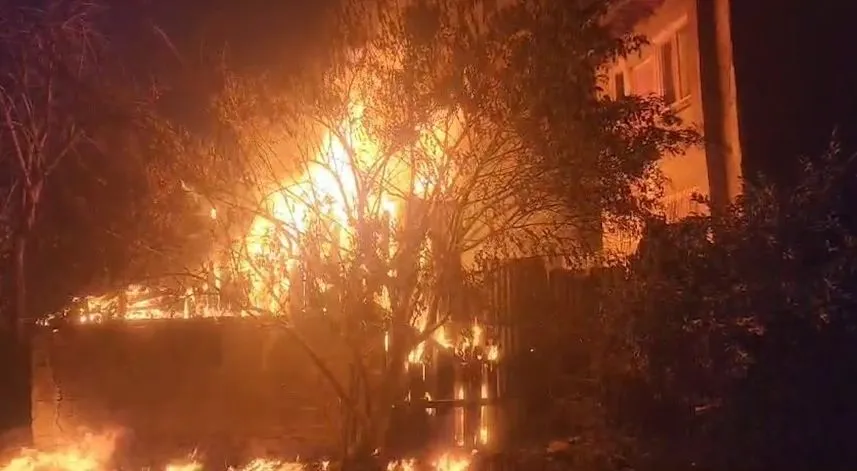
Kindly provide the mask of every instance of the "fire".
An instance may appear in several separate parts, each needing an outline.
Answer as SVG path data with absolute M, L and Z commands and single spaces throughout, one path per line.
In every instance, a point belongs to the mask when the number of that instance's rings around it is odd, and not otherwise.
M 486 347 L 486 359 L 491 362 L 497 362 L 499 359 L 499 347 L 495 344 L 491 344 Z
M 471 461 L 468 457 L 456 457 L 449 453 L 443 453 L 437 460 L 432 463 L 433 467 L 436 471 L 465 471 L 470 468 Z
M 410 203 L 427 199 L 453 184 L 453 166 L 433 142 L 446 136 L 437 129 L 424 130 L 417 142 L 434 161 L 414 163 L 401 156 L 387 156 L 388 161 L 378 165 L 379 150 L 363 126 L 363 107 L 355 104 L 341 124 L 321 138 L 321 151 L 285 182 L 270 190 L 234 251 L 239 255 L 232 265 L 211 263 L 200 286 L 189 288 L 181 296 L 169 295 L 147 287 L 132 286 L 120 294 L 88 297 L 80 300 L 84 305 L 77 319 L 80 323 L 98 323 L 113 319 L 132 321 L 259 315 L 287 316 L 295 306 L 301 306 L 302 286 L 306 281 L 303 264 L 307 239 L 314 238 L 325 261 L 337 262 L 348 256 L 354 245 L 360 223 L 366 219 L 383 222 L 380 236 L 386 243 L 388 261 L 393 261 L 398 249 L 397 236 L 406 226 Z M 478 350 L 485 353 L 477 358 L 495 362 L 499 355 L 496 345 L 490 344 L 485 328 L 476 321 L 469 334 L 431 324 L 426 307 L 420 307 L 412 326 L 419 333 L 434 329 L 429 339 L 414 346 L 405 359 L 406 365 L 421 364 L 425 373 L 427 343 L 431 342 L 457 355 Z M 221 305 L 220 297 L 224 273 L 237 271 L 247 283 L 246 306 Z M 284 471 L 301 467 L 293 463 L 256 460 L 240 469 L 250 471 Z M 420 246 L 417 264 L 418 271 L 428 272 L 432 255 L 431 243 L 427 239 Z M 466 469 L 468 462 L 442 457 L 435 468 L 452 471 Z M 192 460 L 170 464 L 167 471 L 192 471 L 201 469 L 200 464 Z M 102 462 L 79 461 L 91 467 L 74 467 L 61 455 L 62 469 L 103 469 Z M 377 299 L 379 307 L 390 309 L 390 294 L 382 290 Z M 208 213 L 211 224 L 219 224 L 221 217 L 217 208 L 210 207 Z M 27 460 L 22 468 L 2 468 L 6 471 L 37 469 L 42 465 Z M 463 414 L 456 442 L 464 444 Z M 476 440 L 484 444 L 487 440 L 487 426 Z M 465 390 L 458 386 L 455 399 L 464 400 Z M 384 350 L 389 352 L 391 339 L 387 333 L 384 338 Z M 395 279 L 397 271 L 391 266 L 386 274 Z M 54 455 L 38 453 L 38 459 L 49 459 Z M 373 174 L 372 180 L 367 182 L 367 174 Z M 434 140 L 425 136 L 434 132 Z
M 484 332 L 483 328 L 479 324 L 475 319 L 472 330 L 473 342 L 474 346 L 481 346 L 482 344 Z
M 0 471 L 105 471 L 116 468 L 111 462 L 118 434 L 110 432 L 98 435 L 89 434 L 80 441 L 53 451 L 41 451 L 30 449 L 21 450 L 17 455 L 4 464 L 0 464 Z M 230 468 L 230 471 L 303 471 L 312 468 L 304 462 L 257 458 L 238 468 Z M 430 464 L 434 471 L 466 471 L 471 463 L 469 458 L 456 457 L 445 452 Z M 203 465 L 192 456 L 188 458 L 167 464 L 162 471 L 203 471 Z M 388 471 L 413 471 L 417 469 L 417 459 L 406 459 L 390 462 L 387 466 Z M 321 471 L 330 470 L 330 461 L 321 461 L 320 466 Z
M 460 407 L 455 409 L 454 437 L 455 441 L 458 446 L 464 446 L 465 440 L 464 434 L 465 426 L 465 409 Z M 465 400 L 465 390 L 462 385 L 458 385 L 455 392 L 455 399 L 461 401 Z
M 55 450 L 46 452 L 30 449 L 25 449 L 5 464 L 0 465 L 0 471 L 46 471 L 50 470 L 65 471 L 98 471 L 106 469 L 114 450 L 117 437 L 117 433 L 106 433 L 101 435 L 87 434 L 80 442 Z
M 305 465 L 301 463 L 258 458 L 251 461 L 245 465 L 239 468 L 229 468 L 229 471 L 302 471 L 306 469 Z M 163 471 L 203 471 L 203 464 L 193 461 L 177 464 L 167 464 Z M 327 468 L 322 462 L 322 470 Z
M 79 324 L 97 324 L 116 319 L 131 322 L 165 319 L 180 319 L 243 316 L 250 315 L 245 311 L 232 311 L 221 308 L 211 300 L 218 287 L 218 281 L 214 280 L 211 287 L 205 286 L 200 291 L 189 288 L 182 295 L 154 289 L 140 285 L 131 285 L 122 292 L 73 299 L 73 306 L 78 311 L 72 318 Z M 50 325 L 52 320 L 65 316 L 71 309 L 67 313 L 51 316 L 40 321 L 40 325 Z M 214 266 L 214 273 L 219 272 L 219 267 Z
M 386 222 L 388 257 L 392 261 L 397 249 L 397 231 L 401 228 L 409 201 L 428 197 L 435 192 L 453 184 L 452 163 L 437 143 L 456 136 L 450 130 L 460 126 L 458 114 L 444 125 L 439 117 L 437 123 L 419 131 L 415 144 L 428 157 L 427 161 L 414 161 L 403 155 L 382 156 L 363 124 L 364 107 L 359 100 L 353 100 L 346 116 L 336 128 L 328 130 L 323 137 L 317 155 L 305 164 L 302 171 L 270 190 L 236 250 L 239 258 L 226 267 L 213 263 L 207 269 L 203 285 L 190 288 L 180 295 L 161 293 L 148 287 L 133 285 L 123 292 L 78 299 L 79 312 L 74 319 L 83 324 L 99 323 L 114 319 L 133 321 L 211 317 L 284 316 L 296 305 L 300 306 L 301 284 L 305 281 L 301 259 L 302 243 L 310 236 L 322 239 L 323 256 L 332 261 L 346 254 L 354 240 L 356 223 L 367 217 Z M 246 281 L 246 306 L 223 304 L 219 300 L 225 272 L 229 273 L 239 271 L 235 276 Z M 455 343 L 442 325 L 432 335 L 434 342 L 443 348 L 454 349 Z M 407 358 L 408 363 L 421 363 L 424 359 L 426 346 L 424 342 L 416 346 Z M 420 249 L 418 265 L 427 268 L 431 255 L 431 244 L 427 240 Z M 421 332 L 428 328 L 425 312 L 418 314 L 414 327 Z M 389 293 L 382 288 L 377 300 L 380 306 L 390 308 Z M 213 225 L 219 221 L 219 211 L 215 206 L 207 209 Z M 477 324 L 474 328 L 474 340 L 480 344 L 481 329 Z M 396 277 L 395 270 L 391 268 L 388 275 Z M 389 349 L 389 338 L 385 338 L 385 347 Z
M 442 454 L 430 463 L 431 469 L 435 471 L 465 471 L 469 469 L 471 462 L 469 457 L 456 456 L 448 452 Z M 417 459 L 407 459 L 399 460 L 388 463 L 387 467 L 387 471 L 415 471 L 420 468 Z
M 462 115 L 443 113 L 436 117 L 431 125 L 419 129 L 412 145 L 422 157 L 415 160 L 411 152 L 405 150 L 384 156 L 364 124 L 365 108 L 360 99 L 353 99 L 347 114 L 337 128 L 326 131 L 318 154 L 303 166 L 300 172 L 270 191 L 244 240 L 246 256 L 241 268 L 250 279 L 252 306 L 279 314 L 300 296 L 301 268 L 298 262 L 304 239 L 313 237 L 323 245 L 323 256 L 334 261 L 352 249 L 357 226 L 369 219 L 384 224 L 379 235 L 387 246 L 387 261 L 394 259 L 398 246 L 397 234 L 402 227 L 410 202 L 437 197 L 438 191 L 453 188 L 456 167 L 439 143 L 455 140 L 461 128 Z M 425 266 L 429 242 L 424 240 L 420 253 L 420 265 Z M 379 304 L 389 304 L 389 293 L 384 292 Z M 395 270 L 391 268 L 388 275 L 396 277 Z
M 452 342 L 448 337 L 446 333 L 446 327 L 442 325 L 436 330 L 434 337 L 433 335 L 435 341 L 441 346 L 447 349 L 454 348 L 454 344 Z
M 255 459 L 243 467 L 236 471 L 301 471 L 306 468 L 303 464 L 294 462 L 288 462 L 276 460 L 259 459 Z M 325 468 L 324 463 L 322 463 L 322 468 Z
M 416 467 L 416 459 L 405 459 L 403 460 L 395 461 L 388 463 L 386 467 L 387 471 L 415 471 Z
M 287 306 L 284 302 L 296 280 L 302 241 L 315 224 L 313 236 L 321 238 L 326 249 L 323 255 L 331 259 L 342 255 L 350 247 L 357 221 L 366 216 L 385 217 L 392 226 L 397 220 L 401 204 L 381 185 L 370 185 L 361 193 L 361 169 L 368 168 L 377 160 L 378 149 L 371 141 L 362 125 L 363 107 L 354 104 L 349 111 L 349 115 L 338 128 L 327 132 L 318 156 L 307 164 L 304 173 L 275 189 L 263 204 L 264 215 L 255 216 L 245 240 L 247 259 L 243 261 L 242 269 L 251 281 L 250 303 L 255 307 L 274 312 L 282 312 Z M 380 179 L 387 183 L 401 167 L 393 164 Z M 279 273 L 270 273 L 272 264 Z
M 165 467 L 165 471 L 201 471 L 202 469 L 201 464 L 194 462 L 182 464 L 169 464 Z

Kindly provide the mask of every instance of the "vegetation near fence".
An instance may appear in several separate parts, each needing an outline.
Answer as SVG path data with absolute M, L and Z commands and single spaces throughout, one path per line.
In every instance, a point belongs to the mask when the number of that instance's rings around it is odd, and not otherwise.
M 848 398 L 853 395 L 855 342 L 857 268 L 857 228 L 854 207 L 857 159 L 834 146 L 828 154 L 804 161 L 798 185 L 787 190 L 768 184 L 748 184 L 743 197 L 725 213 L 691 218 L 675 225 L 652 222 L 637 254 L 617 271 L 600 298 L 596 314 L 561 334 L 553 353 L 566 352 L 565 373 L 558 382 L 568 385 L 563 398 L 552 402 L 554 417 L 565 418 L 565 434 L 574 437 L 569 446 L 578 460 L 588 455 L 605 470 L 624 464 L 639 469 L 853 469 L 857 454 L 841 437 L 853 434 L 857 408 Z
M 494 298 L 500 313 L 514 312 L 513 356 L 507 367 L 516 380 L 506 394 L 527 400 L 514 403 L 521 419 L 518 438 L 529 439 L 536 453 L 507 456 L 502 460 L 528 466 L 555 466 L 561 469 L 794 469 L 851 469 L 857 461 L 857 454 L 842 436 L 851 436 L 857 422 L 857 407 L 849 399 L 853 394 L 857 333 L 857 215 L 851 202 L 857 197 L 857 158 L 833 146 L 826 155 L 804 160 L 797 185 L 787 190 L 768 183 L 747 184 L 744 196 L 724 213 L 696 216 L 676 224 L 651 221 L 638 250 L 629 260 L 613 267 L 587 272 L 549 271 L 537 262 L 521 261 L 497 271 Z M 527 449 L 525 441 L 516 441 L 517 450 Z

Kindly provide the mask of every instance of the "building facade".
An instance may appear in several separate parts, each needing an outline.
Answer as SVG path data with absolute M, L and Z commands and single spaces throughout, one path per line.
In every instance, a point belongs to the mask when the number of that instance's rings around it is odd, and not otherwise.
M 621 25 L 633 25 L 633 32 L 646 36 L 649 42 L 642 50 L 619 61 L 608 73 L 607 89 L 612 96 L 659 94 L 669 103 L 686 124 L 699 130 L 705 138 L 702 146 L 689 148 L 683 155 L 665 155 L 660 163 L 663 174 L 667 178 L 663 210 L 668 221 L 675 221 L 695 213 L 707 211 L 706 207 L 695 202 L 694 194 L 710 198 L 714 208 L 722 207 L 741 193 L 741 155 L 734 67 L 732 57 L 729 0 L 628 0 L 618 5 L 611 19 Z M 633 251 L 636 246 L 635 238 L 605 234 L 605 247 L 623 252 Z

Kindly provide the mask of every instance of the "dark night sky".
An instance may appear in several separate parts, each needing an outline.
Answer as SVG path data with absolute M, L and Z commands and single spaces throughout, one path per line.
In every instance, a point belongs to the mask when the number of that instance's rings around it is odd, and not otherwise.
M 225 57 L 227 67 L 232 71 L 248 73 L 264 72 L 269 78 L 286 77 L 325 50 L 325 36 L 321 31 L 323 17 L 336 0 L 208 0 L 105 0 L 107 7 L 103 16 L 107 36 L 111 38 L 111 47 L 133 60 L 125 60 L 125 67 L 132 68 L 131 75 L 140 81 L 157 75 L 159 85 L 169 87 L 162 92 L 169 95 L 162 102 L 165 112 L 198 132 L 207 130 L 205 108 L 214 92 L 219 89 L 221 74 L 216 70 Z M 163 31 L 180 52 L 181 59 L 176 58 L 158 31 Z
M 733 41 L 744 147 L 745 171 L 764 171 L 775 177 L 787 177 L 797 155 L 814 156 L 825 150 L 834 129 L 838 128 L 846 148 L 857 151 L 857 43 L 854 39 L 853 30 L 857 13 L 857 2 L 833 0 L 810 2 L 799 0 L 733 0 Z
M 318 26 L 324 12 L 335 0 L 316 0 L 312 1 L 290 0 L 211 0 L 207 1 L 189 0 L 109 0 L 109 12 L 107 16 L 113 30 L 111 36 L 124 36 L 125 40 L 134 42 L 140 53 L 152 52 L 141 47 L 151 45 L 152 36 L 145 30 L 154 24 L 163 29 L 191 60 L 200 55 L 203 49 L 219 50 L 226 43 L 237 65 L 252 67 L 267 66 L 280 62 L 285 65 L 321 43 L 324 38 L 319 35 Z

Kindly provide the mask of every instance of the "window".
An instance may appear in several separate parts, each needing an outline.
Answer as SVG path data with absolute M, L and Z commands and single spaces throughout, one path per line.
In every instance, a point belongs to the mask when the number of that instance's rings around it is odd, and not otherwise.
M 643 96 L 655 94 L 662 96 L 668 104 L 681 103 L 692 94 L 692 86 L 688 72 L 688 67 L 691 63 L 691 38 L 688 26 L 684 25 L 657 40 L 654 52 L 644 57 L 641 63 L 631 66 L 629 71 L 629 79 L 626 83 L 621 71 L 614 74 L 613 81 L 614 85 L 613 90 L 616 96 L 623 96 L 628 93 Z
M 669 36 L 659 47 L 661 89 L 664 99 L 669 103 L 677 103 L 691 95 L 691 88 L 687 70 L 689 46 L 688 26 L 684 25 Z
M 663 97 L 667 103 L 673 103 L 677 101 L 676 80 L 676 73 L 674 49 L 675 41 L 668 41 L 661 46 L 661 72 Z
M 691 95 L 691 87 L 690 78 L 688 73 L 689 67 L 692 62 L 690 54 L 691 50 L 691 37 L 689 32 L 689 28 L 685 24 L 676 34 L 677 54 L 678 64 L 679 100 L 683 99 Z
M 660 93 L 660 87 L 658 81 L 656 62 L 651 56 L 643 62 L 633 67 L 631 73 L 631 86 L 634 94 L 643 96 L 647 95 Z

